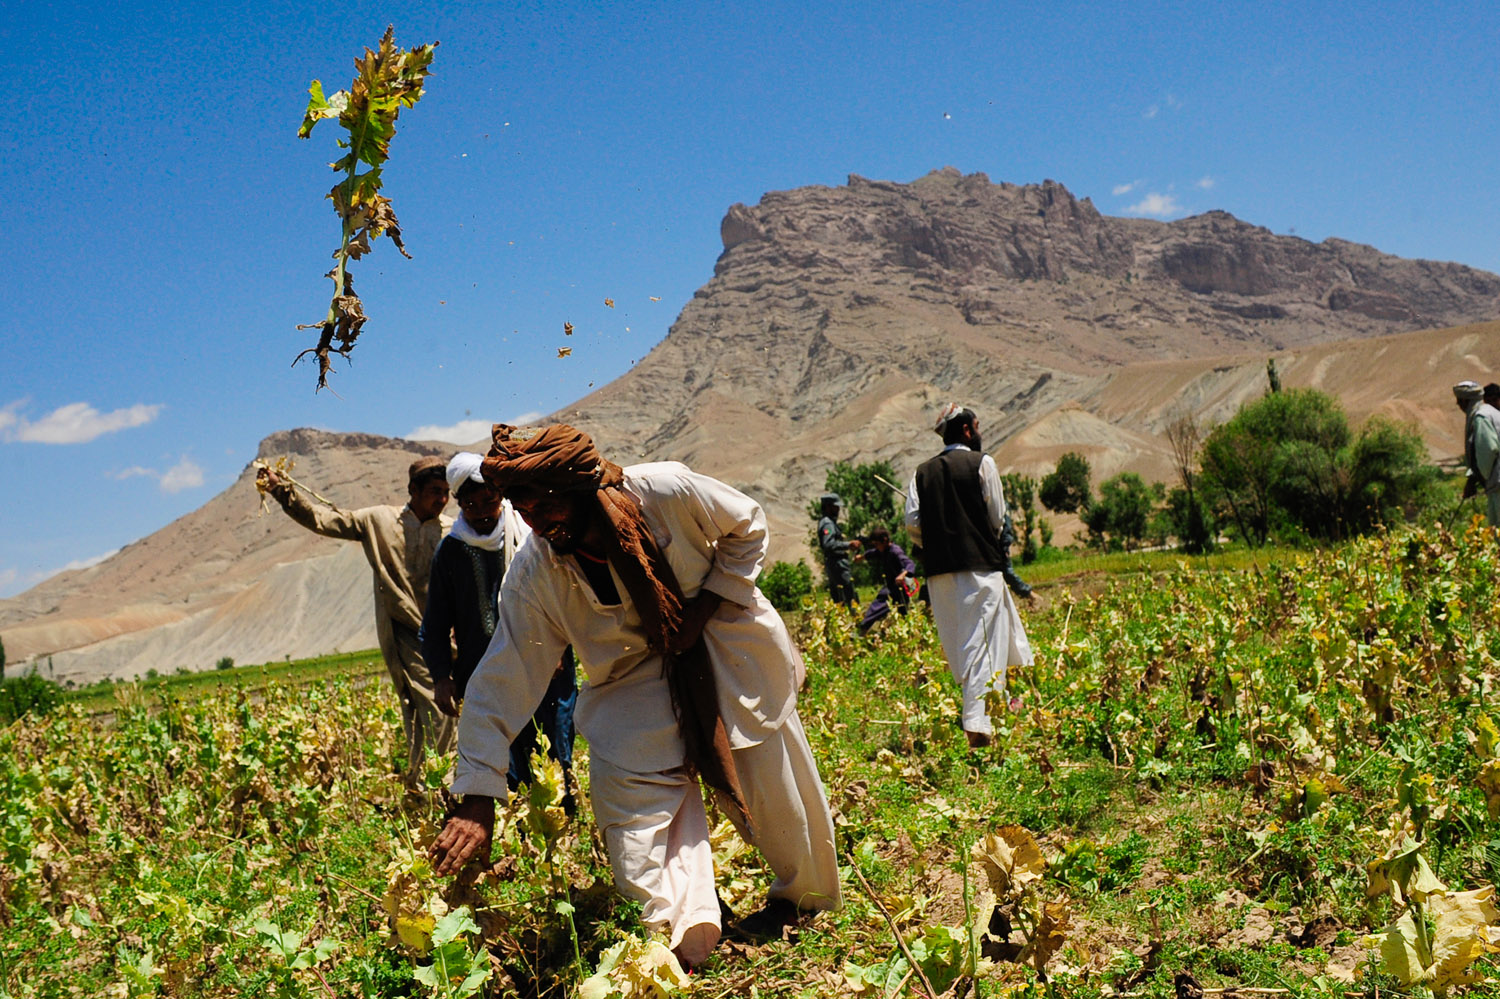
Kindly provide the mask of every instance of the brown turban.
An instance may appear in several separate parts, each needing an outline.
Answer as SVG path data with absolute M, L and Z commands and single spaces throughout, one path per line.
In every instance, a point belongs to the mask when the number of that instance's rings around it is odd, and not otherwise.
M 493 444 L 481 468 L 484 478 L 503 492 L 516 488 L 545 493 L 592 492 L 596 503 L 590 515 L 607 523 L 608 561 L 621 579 L 645 626 L 648 647 L 661 655 L 688 761 L 710 786 L 724 793 L 748 823 L 748 816 L 717 701 L 716 683 L 701 636 L 687 652 L 671 653 L 671 642 L 680 627 L 684 596 L 673 571 L 646 524 L 637 501 L 623 489 L 623 469 L 601 457 L 590 435 L 565 424 L 548 425 L 527 439 L 516 438 L 513 425 L 495 424 L 492 431 Z

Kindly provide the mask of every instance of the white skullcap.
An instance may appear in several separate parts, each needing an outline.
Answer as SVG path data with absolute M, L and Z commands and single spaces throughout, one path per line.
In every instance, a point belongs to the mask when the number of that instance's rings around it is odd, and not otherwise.
M 941 411 L 934 426 L 934 431 L 939 434 L 943 434 L 948 423 L 955 418 L 963 414 L 973 415 L 973 411 L 961 404 L 949 402 Z
M 1483 391 L 1477 383 L 1471 380 L 1464 380 L 1453 386 L 1453 391 L 1457 400 L 1462 401 L 1478 400 L 1482 397 Z
M 446 471 L 446 477 L 451 492 L 456 495 L 461 485 L 467 481 L 479 483 L 484 481 L 481 472 L 482 459 L 480 455 L 469 452 L 459 452 L 449 461 Z

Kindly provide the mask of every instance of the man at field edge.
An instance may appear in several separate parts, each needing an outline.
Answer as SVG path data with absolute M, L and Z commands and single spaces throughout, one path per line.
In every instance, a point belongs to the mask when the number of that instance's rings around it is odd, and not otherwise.
M 420 774 L 428 747 L 440 754 L 452 751 L 455 743 L 455 723 L 437 709 L 432 679 L 422 657 L 419 635 L 433 555 L 450 522 L 441 514 L 449 499 L 445 461 L 436 457 L 422 457 L 409 465 L 408 502 L 402 507 L 379 505 L 347 512 L 331 506 L 314 506 L 298 489 L 271 469 L 262 466 L 256 477 L 290 517 L 305 528 L 328 537 L 360 542 L 372 570 L 377 640 L 400 705 L 406 748 L 406 765 L 403 778 L 409 790 L 418 791 Z
M 1482 489 L 1486 494 L 1488 523 L 1493 527 L 1500 526 L 1500 411 L 1483 399 L 1484 390 L 1474 381 L 1466 380 L 1452 386 L 1457 405 L 1465 414 L 1465 459 L 1468 472 L 1463 494 L 1465 500 L 1475 495 Z
M 548 426 L 524 441 L 499 424 L 483 471 L 535 531 L 504 580 L 496 635 L 471 682 L 460 732 L 454 793 L 464 796 L 431 848 L 438 874 L 455 873 L 474 855 L 486 856 L 493 829 L 494 798 L 504 793 L 504 749 L 539 699 L 562 648 L 571 643 L 587 681 L 580 691 L 575 721 L 590 747 L 591 800 L 620 890 L 643 903 L 642 923 L 667 930 L 674 953 L 690 967 L 705 959 L 719 940 L 722 922 L 699 778 L 713 788 L 720 806 L 776 874 L 766 907 L 735 928 L 751 937 L 770 937 L 805 912 L 838 907 L 840 894 L 831 816 L 795 704 L 803 663 L 780 618 L 755 585 L 768 544 L 764 513 L 749 496 L 673 461 L 621 468 L 603 459 L 586 434 L 564 425 Z
M 944 451 L 920 465 L 908 486 L 904 521 L 914 544 L 920 544 L 934 619 L 950 670 L 962 689 L 962 725 L 971 748 L 989 746 L 994 727 L 986 709 L 986 696 L 992 689 L 1004 695 L 1008 666 L 1031 664 L 1031 649 L 1003 572 L 1005 561 L 999 539 L 1007 511 L 1000 477 L 993 459 L 983 452 L 976 414 L 970 409 L 950 402 L 939 415 L 934 430 L 943 437 Z

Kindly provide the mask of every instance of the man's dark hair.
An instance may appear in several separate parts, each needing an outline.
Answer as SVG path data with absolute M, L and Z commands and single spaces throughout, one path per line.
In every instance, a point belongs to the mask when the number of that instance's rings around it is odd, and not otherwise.
M 1489 404 L 1494 405 L 1500 401 L 1500 383 L 1491 382 L 1486 384 L 1483 388 L 1482 397 L 1483 401 Z
M 964 427 L 974 427 L 976 420 L 976 414 L 968 409 L 963 409 L 950 418 L 944 426 L 942 437 L 945 445 L 961 443 L 965 440 Z
M 446 466 L 440 463 L 421 467 L 413 467 L 409 475 L 408 487 L 410 491 L 418 491 L 430 481 L 441 481 L 446 483 Z
M 868 539 L 871 543 L 888 543 L 890 539 L 889 531 L 883 526 L 876 526 L 869 532 Z

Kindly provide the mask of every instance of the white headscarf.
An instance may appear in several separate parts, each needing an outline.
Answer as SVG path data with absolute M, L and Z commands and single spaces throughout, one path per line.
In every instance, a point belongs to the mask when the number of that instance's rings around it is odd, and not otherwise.
M 521 544 L 530 533 L 530 529 L 516 513 L 508 500 L 502 500 L 500 515 L 496 526 L 490 534 L 481 535 L 470 525 L 462 511 L 453 524 L 448 533 L 464 544 L 492 552 L 503 552 L 504 565 L 508 567 Z M 459 452 L 448 463 L 446 475 L 451 491 L 456 495 L 460 486 L 467 482 L 484 483 L 481 468 L 483 459 L 477 453 Z

